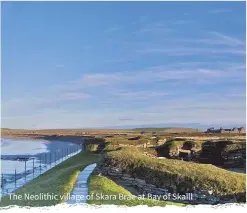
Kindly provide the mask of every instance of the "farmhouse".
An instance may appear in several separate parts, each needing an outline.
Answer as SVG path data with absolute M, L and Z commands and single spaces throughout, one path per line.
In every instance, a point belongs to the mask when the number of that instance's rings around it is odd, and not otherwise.
M 245 133 L 245 131 L 244 127 L 237 128 L 235 127 L 232 129 L 223 129 L 222 127 L 219 129 L 214 129 L 214 127 L 208 129 L 207 130 L 205 133 L 220 133 L 218 134 L 227 133 L 233 133 L 237 134 L 236 133 L 238 134 Z

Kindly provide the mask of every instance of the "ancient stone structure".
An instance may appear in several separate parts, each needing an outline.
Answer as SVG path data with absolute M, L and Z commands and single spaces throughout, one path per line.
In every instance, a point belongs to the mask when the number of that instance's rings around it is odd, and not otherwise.
M 104 165 L 100 165 L 95 169 L 94 174 L 99 175 L 103 175 L 117 182 L 121 182 L 123 187 L 129 186 L 137 188 L 139 195 L 143 195 L 147 196 L 151 194 L 154 195 L 160 195 L 162 196 L 170 194 L 174 194 L 179 193 L 178 187 L 173 180 L 163 181 L 167 183 L 161 187 L 150 183 L 147 183 L 145 179 L 134 177 L 130 174 L 125 173 L 119 168 L 111 167 L 107 167 Z M 229 203 L 234 203 L 238 201 L 234 196 L 228 197 L 223 198 L 215 195 L 213 190 L 206 190 L 193 188 L 193 189 L 186 188 L 184 185 L 184 194 L 189 193 L 190 193 L 193 199 L 191 200 L 180 200 L 179 202 L 183 203 L 198 204 L 206 204 Z M 181 191 L 180 194 L 183 194 Z

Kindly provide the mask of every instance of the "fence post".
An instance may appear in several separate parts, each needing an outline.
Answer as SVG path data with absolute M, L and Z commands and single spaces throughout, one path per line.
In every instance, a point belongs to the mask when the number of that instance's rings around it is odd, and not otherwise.
M 25 158 L 25 182 L 26 180 L 26 164 L 27 160 Z
M 41 157 L 42 155 L 40 153 L 40 175 L 41 173 Z
M 16 167 L 15 169 L 15 189 L 16 187 Z
M 56 150 L 54 154 L 55 156 L 55 166 L 56 164 Z
M 33 178 L 34 176 L 34 168 L 35 170 L 34 165 L 34 157 L 33 160 Z
M 44 154 L 45 156 L 45 167 L 47 170 L 47 165 L 46 162 L 47 164 L 46 159 L 47 161 L 46 157 L 46 153 Z
M 2 172 L 1 179 L 1 186 L 3 190 L 4 187 L 4 181 L 3 174 Z
M 51 168 L 52 158 L 51 160 L 52 156 L 52 153 L 50 151 L 50 166 Z

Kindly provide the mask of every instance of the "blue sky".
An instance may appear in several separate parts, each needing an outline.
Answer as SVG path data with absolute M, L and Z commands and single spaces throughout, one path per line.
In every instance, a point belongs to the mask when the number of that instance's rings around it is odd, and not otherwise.
M 2 126 L 12 128 L 71 128 L 155 125 L 160 124 L 167 126 L 175 123 L 180 126 L 187 126 L 193 123 L 204 125 L 227 126 L 232 125 L 245 125 L 245 86 L 246 82 L 245 71 L 245 39 L 245 2 L 57 2 L 3 2 L 2 8 Z

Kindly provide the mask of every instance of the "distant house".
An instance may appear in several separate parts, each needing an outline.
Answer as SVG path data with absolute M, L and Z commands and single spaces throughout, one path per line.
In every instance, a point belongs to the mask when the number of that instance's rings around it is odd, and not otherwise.
M 220 129 L 214 129 L 214 127 L 208 129 L 207 130 L 205 133 L 220 133 L 218 134 L 227 133 L 245 133 L 245 131 L 244 127 L 240 127 L 240 128 L 235 127 L 232 129 L 225 129 L 221 127 Z
M 241 133 L 245 133 L 245 131 L 244 127 L 240 127 L 239 129 L 238 127 L 238 132 Z

